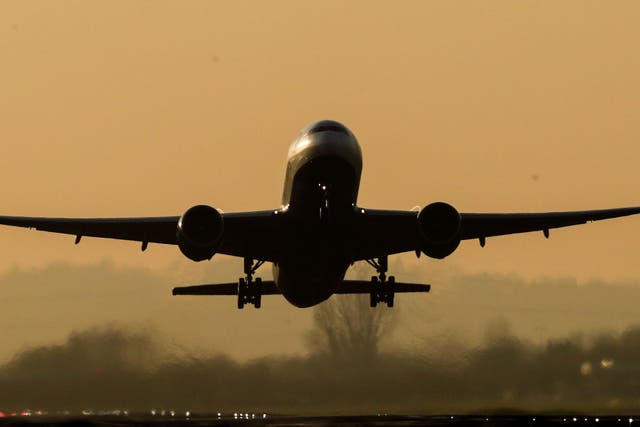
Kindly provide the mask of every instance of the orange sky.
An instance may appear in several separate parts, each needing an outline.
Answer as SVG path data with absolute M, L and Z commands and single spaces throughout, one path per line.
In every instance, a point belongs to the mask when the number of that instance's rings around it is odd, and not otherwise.
M 301 127 L 321 117 L 344 121 L 360 140 L 365 158 L 359 204 L 369 207 L 406 209 L 439 200 L 449 201 L 462 211 L 534 211 L 606 208 L 640 204 L 638 157 L 640 136 L 640 3 L 632 1 L 608 2 L 587 1 L 387 2 L 350 1 L 299 2 L 294 0 L 214 2 L 5 1 L 0 3 L 0 213 L 10 215 L 87 216 L 141 216 L 179 214 L 195 203 L 208 203 L 227 211 L 273 208 L 280 202 L 287 148 Z M 517 273 L 528 279 L 542 275 L 613 279 L 640 277 L 640 218 L 628 218 L 552 232 L 550 242 L 538 234 L 490 239 L 482 251 L 476 242 L 468 242 L 446 261 L 467 271 Z M 0 232 L 0 268 L 41 266 L 59 260 L 83 264 L 108 258 L 120 265 L 143 266 L 159 272 L 182 257 L 177 248 L 152 246 L 142 255 L 137 244 L 86 239 L 76 248 L 71 237 L 4 228 Z M 430 266 L 437 262 L 422 259 L 420 265 L 428 281 Z

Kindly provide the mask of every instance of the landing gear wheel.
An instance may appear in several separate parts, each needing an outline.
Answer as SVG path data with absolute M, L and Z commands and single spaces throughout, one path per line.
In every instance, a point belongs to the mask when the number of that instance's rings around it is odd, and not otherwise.
M 262 282 L 261 278 L 253 279 L 253 275 L 257 269 L 264 264 L 264 261 L 258 261 L 254 264 L 252 258 L 244 258 L 244 271 L 246 275 L 245 277 L 238 280 L 237 305 L 238 309 L 243 309 L 245 304 L 253 304 L 256 309 L 261 307 L 262 286 Z
M 246 282 L 244 278 L 240 278 L 238 282 L 238 287 L 237 308 L 239 309 L 243 309 L 244 307 L 246 296 L 247 291 L 247 287 Z
M 254 299 L 253 302 L 255 308 L 258 309 L 261 307 L 262 285 L 262 281 L 260 277 L 255 279 L 253 294 Z
M 387 256 L 379 257 L 377 261 L 373 260 L 366 260 L 369 264 L 375 268 L 378 273 L 378 276 L 371 276 L 370 307 L 374 308 L 379 303 L 385 303 L 390 308 L 394 306 L 394 299 L 395 293 L 394 289 L 395 285 L 395 277 L 391 276 L 387 277 L 386 275 L 388 268 Z
M 376 276 L 372 276 L 371 279 L 372 290 L 370 293 L 370 305 L 371 309 L 376 307 L 378 302 L 379 302 L 379 284 L 378 277 Z
M 385 296 L 387 307 L 392 308 L 394 305 L 394 301 L 395 291 L 394 293 L 393 288 L 395 285 L 395 277 L 393 276 L 389 276 L 388 281 L 386 286 L 390 288 L 387 292 Z

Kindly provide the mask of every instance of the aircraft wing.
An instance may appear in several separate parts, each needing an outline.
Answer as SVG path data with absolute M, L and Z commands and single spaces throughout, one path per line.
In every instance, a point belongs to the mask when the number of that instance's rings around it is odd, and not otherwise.
M 117 239 L 142 242 L 143 251 L 148 243 L 177 244 L 176 232 L 179 216 L 127 218 L 60 218 L 0 216 L 0 224 L 74 235 L 78 244 L 82 236 Z M 416 211 L 365 210 L 365 214 L 349 228 L 350 252 L 353 260 L 372 259 L 383 255 L 420 250 L 420 237 Z M 461 213 L 461 239 L 483 239 L 494 236 L 535 231 L 541 231 L 599 220 L 631 215 L 640 213 L 640 207 L 569 212 L 539 213 Z M 276 261 L 281 250 L 279 246 L 284 215 L 277 215 L 271 210 L 253 212 L 223 213 L 224 227 L 223 239 L 217 253 L 266 261 Z
M 143 251 L 148 243 L 156 243 L 176 245 L 177 241 L 176 233 L 179 216 L 124 218 L 63 218 L 0 216 L 0 225 L 16 226 L 44 231 L 75 235 L 77 244 L 83 236 L 125 240 L 142 242 Z M 264 211 L 233 213 L 223 213 L 224 227 L 223 239 L 217 253 L 269 261 L 273 260 L 277 256 L 274 244 L 278 239 L 279 218 L 272 210 Z
M 549 229 L 582 224 L 594 221 L 632 215 L 640 213 L 640 206 L 614 209 L 565 212 L 533 213 L 461 213 L 461 239 L 479 239 L 483 242 L 486 237 L 538 231 L 548 233 Z M 371 259 L 384 255 L 419 250 L 421 243 L 416 211 L 399 211 L 364 209 L 365 213 L 358 222 L 352 231 L 355 250 L 355 260 Z
M 161 217 L 123 218 L 59 218 L 0 216 L 0 224 L 34 229 L 44 231 L 74 235 L 79 239 L 84 236 L 169 244 L 176 244 L 176 229 L 179 216 Z
M 503 235 L 536 231 L 543 231 L 551 229 L 581 224 L 594 221 L 632 215 L 640 213 L 640 207 L 584 211 L 541 213 L 506 213 L 502 214 L 468 213 L 461 214 L 462 239 L 472 239 Z

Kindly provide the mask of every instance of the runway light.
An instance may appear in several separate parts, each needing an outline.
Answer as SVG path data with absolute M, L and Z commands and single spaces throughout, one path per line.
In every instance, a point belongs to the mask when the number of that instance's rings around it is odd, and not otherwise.
M 599 418 L 595 418 L 595 422 L 598 423 L 599 422 Z
M 585 361 L 580 366 L 579 370 L 582 376 L 588 376 L 592 373 L 593 369 L 591 362 Z
M 612 368 L 615 362 L 614 363 L 614 359 L 610 358 L 603 358 L 600 363 L 600 366 L 605 369 L 607 369 Z
M 267 415 L 263 413 L 262 416 L 263 419 L 266 419 Z
M 633 423 L 634 419 L 633 421 L 633 418 L 629 418 L 628 422 L 629 420 L 629 424 Z
M 573 422 L 576 422 L 577 420 L 577 419 L 575 416 L 573 419 Z

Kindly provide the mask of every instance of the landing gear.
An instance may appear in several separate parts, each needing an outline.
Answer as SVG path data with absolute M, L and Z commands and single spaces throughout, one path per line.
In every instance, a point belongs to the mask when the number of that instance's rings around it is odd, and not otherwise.
M 253 259 L 249 258 L 244 258 L 244 268 L 245 278 L 239 278 L 238 285 L 238 294 L 237 305 L 238 309 L 243 309 L 245 304 L 253 304 L 256 309 L 261 308 L 262 284 L 262 279 L 260 278 L 253 279 L 253 275 L 258 268 L 264 264 L 264 261 L 258 261 L 254 264 Z
M 386 255 L 374 260 L 366 260 L 367 263 L 376 269 L 378 276 L 372 276 L 371 281 L 372 289 L 370 295 L 370 307 L 376 307 L 380 303 L 386 303 L 387 307 L 393 307 L 395 293 L 394 291 L 395 279 L 394 275 L 387 278 L 386 274 L 388 270 L 388 259 Z

